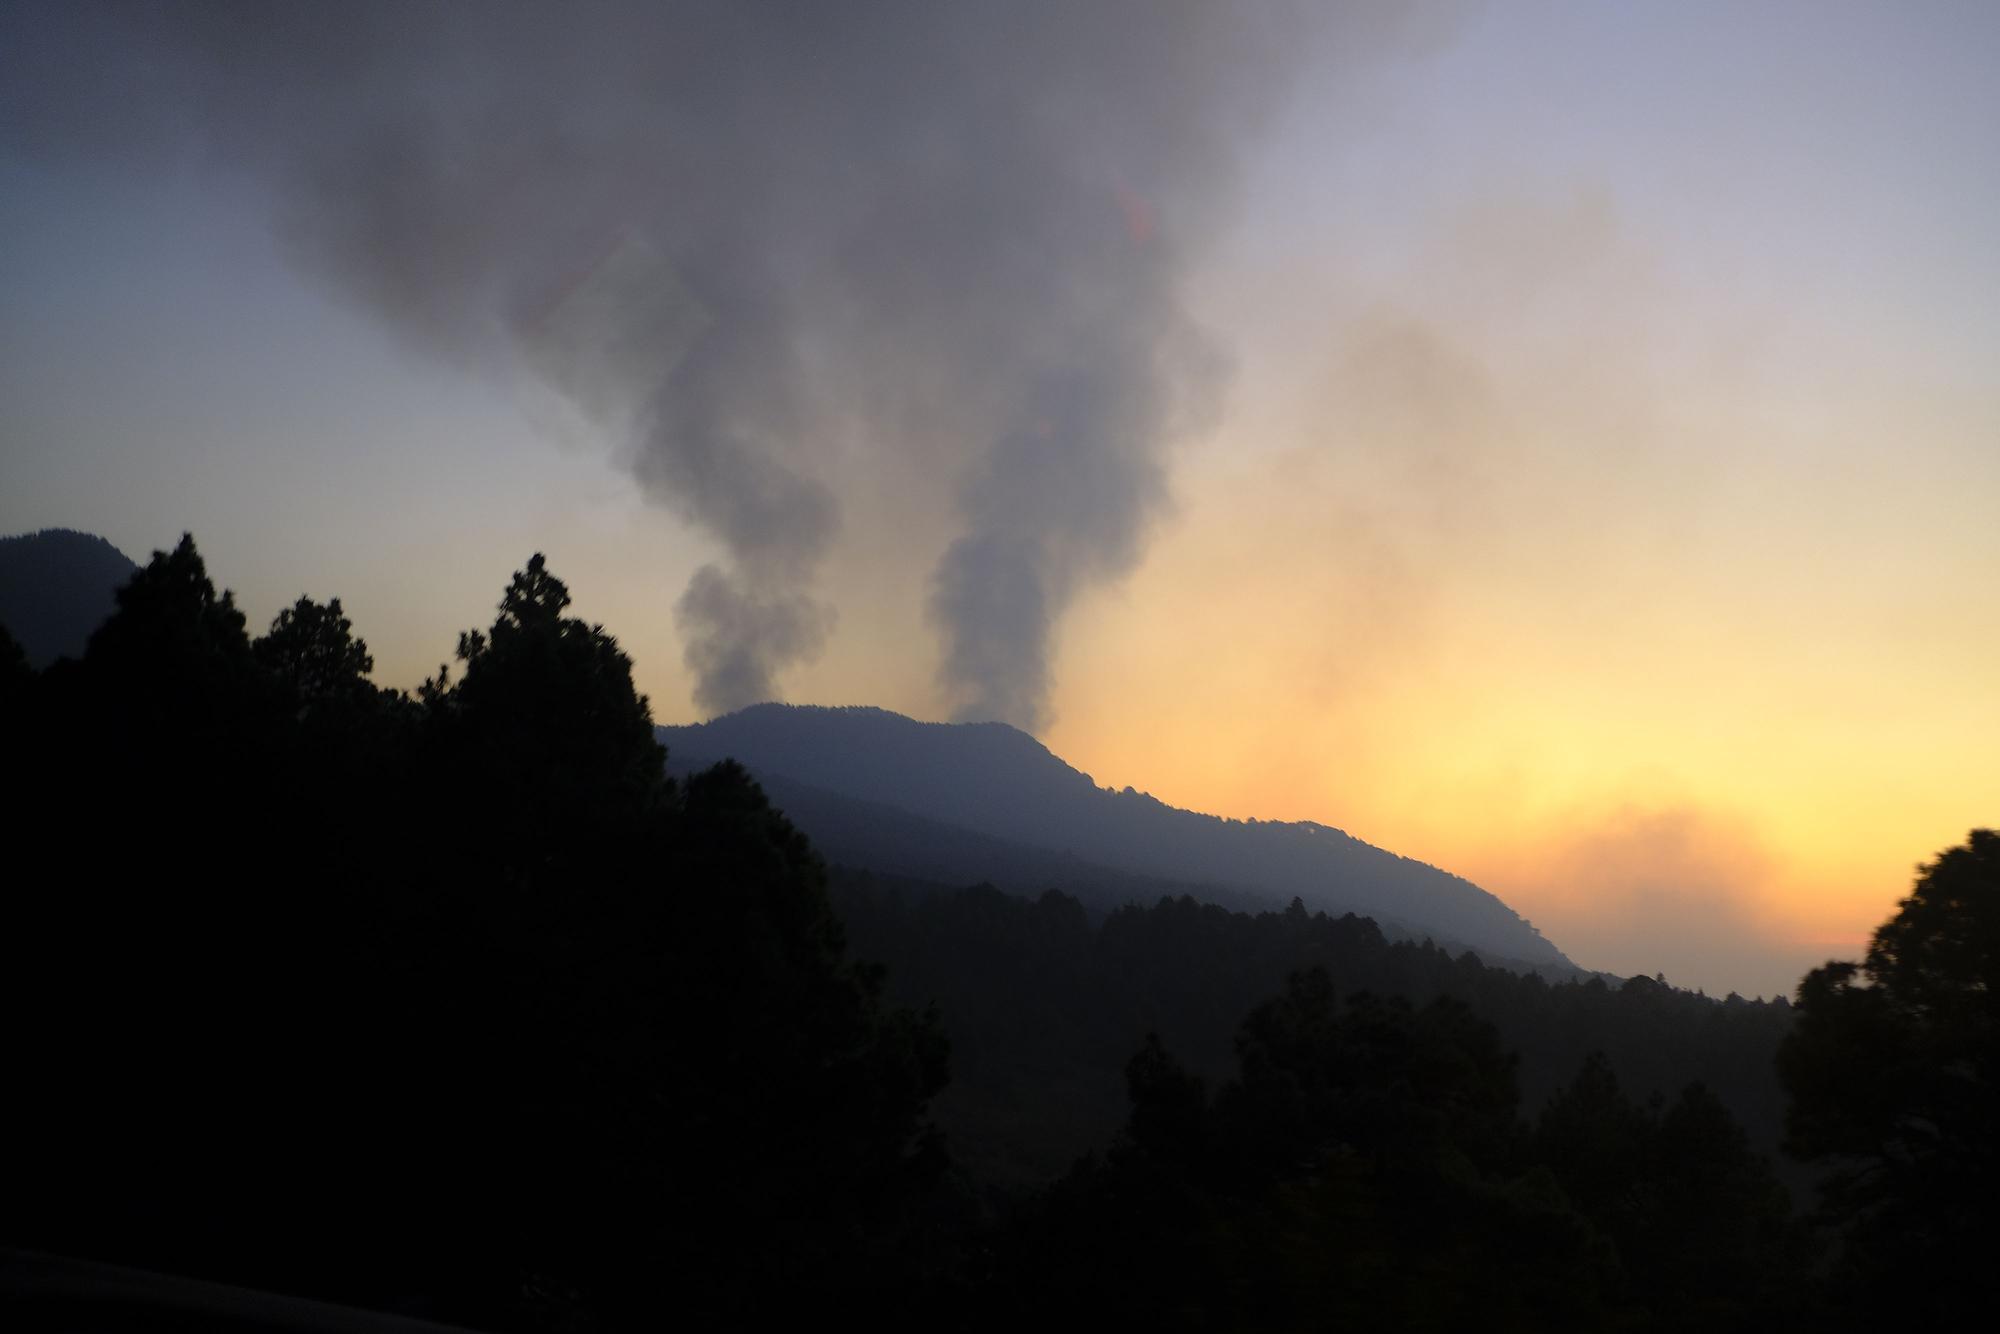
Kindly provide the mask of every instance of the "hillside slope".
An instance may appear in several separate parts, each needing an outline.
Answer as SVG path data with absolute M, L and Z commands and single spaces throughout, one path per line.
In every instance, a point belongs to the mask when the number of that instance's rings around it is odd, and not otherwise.
M 1104 790 L 1026 734 L 1002 724 L 925 724 L 881 709 L 760 705 L 701 724 L 657 729 L 677 770 L 734 757 L 772 786 L 783 779 L 1130 875 L 1233 890 L 1278 906 L 1297 895 L 1315 910 L 1362 913 L 1472 947 L 1490 956 L 1539 965 L 1571 966 L 1561 952 L 1496 897 L 1460 877 L 1367 844 L 1339 830 L 1308 822 L 1235 821 L 1171 807 L 1142 792 Z M 838 819 L 815 820 L 801 811 L 800 826 L 833 854 L 841 840 Z
M 1263 897 L 1223 886 L 1131 872 L 1089 862 L 1076 855 L 984 833 L 917 814 L 889 804 L 852 797 L 805 783 L 775 771 L 759 773 L 760 784 L 777 807 L 811 839 L 816 850 L 831 864 L 922 883 L 942 889 L 984 883 L 1016 893 L 1033 894 L 1058 886 L 1097 917 L 1131 903 L 1150 904 L 1164 897 L 1188 896 L 1244 911 L 1265 905 Z M 670 753 L 669 769 L 681 775 L 707 766 L 713 758 Z

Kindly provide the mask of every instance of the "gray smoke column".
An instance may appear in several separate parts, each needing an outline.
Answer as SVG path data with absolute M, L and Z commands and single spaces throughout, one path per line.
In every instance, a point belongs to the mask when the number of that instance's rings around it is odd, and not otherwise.
M 810 658 L 819 648 L 828 627 L 828 612 L 803 596 L 761 595 L 713 564 L 700 567 L 676 606 L 677 619 L 689 641 L 685 658 L 697 677 L 695 703 L 714 713 L 726 712 L 750 702 L 776 699 L 773 665 Z
M 264 181 L 301 263 L 418 345 L 472 367 L 526 365 L 622 442 L 638 484 L 716 539 L 727 559 L 696 574 L 676 609 L 702 706 L 720 711 L 775 694 L 781 671 L 815 654 L 833 622 L 814 585 L 840 533 L 839 496 L 895 470 L 955 493 L 959 530 L 937 564 L 928 608 L 942 636 L 941 681 L 957 714 L 1034 726 L 1045 719 L 1057 625 L 1080 588 L 1130 571 L 1167 499 L 1162 446 L 1213 406 L 1222 362 L 1183 309 L 1184 278 L 1234 196 L 1237 151 L 1283 84 L 1322 5 L 1119 2 L 465 5 L 344 1 L 338 4 L 25 5 L 6 10 L 0 40 L 0 131 L 17 151 L 186 153 Z

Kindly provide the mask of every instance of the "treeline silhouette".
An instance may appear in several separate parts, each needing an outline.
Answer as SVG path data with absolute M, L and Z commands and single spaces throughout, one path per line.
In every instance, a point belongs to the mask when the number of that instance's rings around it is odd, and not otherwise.
M 1739 1118 L 1758 1151 L 1775 1156 L 1782 1138 L 1784 1105 L 1773 1058 L 1793 1019 L 1787 1001 L 1714 1000 L 1646 978 L 1560 982 L 1483 964 L 1471 952 L 1450 953 L 1429 942 L 1391 941 L 1367 918 L 1310 913 L 1297 901 L 1285 912 L 1234 911 L 1185 896 L 1125 907 L 1096 920 L 1070 895 L 1051 890 L 1033 901 L 980 886 L 960 891 L 835 867 L 831 892 L 857 952 L 888 965 L 890 994 L 912 1005 L 935 1004 L 953 1045 L 953 1080 L 937 1105 L 959 1161 L 974 1167 L 976 1180 L 1019 1188 L 1044 1185 L 1122 1124 L 1127 1108 L 1123 1064 L 1150 1034 L 1210 1082 L 1232 1073 L 1237 1023 L 1298 971 L 1321 968 L 1346 992 L 1363 991 L 1424 1004 L 1441 996 L 1464 1002 L 1495 1028 L 1514 1055 L 1522 1108 L 1532 1115 L 1596 1053 L 1640 1102 L 1673 1097 L 1691 1082 L 1705 1085 Z
M 568 592 L 537 556 L 507 585 L 498 616 L 411 698 L 370 684 L 371 658 L 337 603 L 301 599 L 256 640 L 187 539 L 137 572 L 81 656 L 35 671 L 0 633 L 0 721 L 10 742 L 9 916 L 0 962 L 11 1033 L 0 1242 L 513 1331 L 859 1318 L 875 1326 L 979 1329 L 1088 1320 L 1169 1328 L 1767 1328 L 1826 1321 L 1832 1299 L 1941 1329 L 1982 1308 L 1992 1166 L 1996 841 L 1989 833 L 1939 859 L 1864 963 L 1820 970 L 1791 1007 L 1693 997 L 1647 980 L 1553 984 L 1383 936 L 1366 919 L 1293 911 L 1251 915 L 1177 899 L 1092 921 L 1075 900 L 838 878 L 734 764 L 670 781 L 626 657 L 602 629 L 566 615 Z M 1818 1215 L 1795 1213 L 1759 1142 L 1774 1132 L 1773 1050 L 1789 1088 L 1792 1146 L 1840 1169 Z M 1924 1242 L 1964 1268 L 1909 1284 Z
M 627 659 L 601 629 L 564 615 L 568 593 L 537 558 L 512 579 L 491 629 L 460 636 L 457 666 L 408 699 L 368 684 L 369 656 L 335 602 L 299 601 L 256 641 L 186 539 L 135 575 L 82 657 L 30 675 L 17 657 L 1 688 L 14 777 L 4 983 L 11 1033 L 1 1212 L 10 1243 L 502 1328 L 557 1328 L 583 1314 L 613 1329 L 694 1313 L 737 1318 L 812 1295 L 906 1293 L 935 1228 L 922 1226 L 945 1161 L 922 1112 L 945 1076 L 945 1043 L 934 1022 L 880 1001 L 879 973 L 848 962 L 815 856 L 740 771 L 725 767 L 670 785 Z

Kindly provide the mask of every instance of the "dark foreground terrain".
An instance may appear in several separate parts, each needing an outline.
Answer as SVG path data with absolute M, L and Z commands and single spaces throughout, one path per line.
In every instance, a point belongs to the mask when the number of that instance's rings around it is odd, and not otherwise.
M 0 1243 L 51 1266 L 102 1266 L 293 1303 L 498 1330 L 616 1329 L 809 1317 L 946 1330 L 1080 1322 L 1190 1329 L 1770 1329 L 1844 1316 L 1913 1329 L 1971 1328 L 1990 1309 L 2000 838 L 1981 831 L 1931 864 L 1864 962 L 1815 971 L 1791 1005 L 1693 997 L 1652 980 L 1548 980 L 1297 903 L 1254 912 L 1181 898 L 1091 909 L 1057 883 L 1033 897 L 828 868 L 743 768 L 727 762 L 671 779 L 627 660 L 604 630 L 566 616 L 568 592 L 537 557 L 511 580 L 497 614 L 415 698 L 380 690 L 338 603 L 298 602 L 256 639 L 188 540 L 135 573 L 80 655 L 37 668 L 0 640 L 0 724 L 9 740 L 8 913 L 0 975 L 11 1025 Z M 1823 1192 L 1788 1194 L 1770 1157 L 1778 1141 L 1819 1164 Z M 7 1311 L 47 1327 L 76 1322 L 8 1279 Z

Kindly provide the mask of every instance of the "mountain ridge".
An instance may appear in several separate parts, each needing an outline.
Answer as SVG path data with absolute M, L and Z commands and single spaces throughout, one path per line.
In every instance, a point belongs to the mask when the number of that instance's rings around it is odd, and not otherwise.
M 1239 820 L 1176 808 L 1145 792 L 1099 786 L 1035 738 L 1001 723 L 929 723 L 870 706 L 833 707 L 762 704 L 698 724 L 656 728 L 676 770 L 734 758 L 762 780 L 774 777 L 883 806 L 1143 878 L 1229 889 L 1265 906 L 1280 906 L 1296 895 L 1311 908 L 1384 918 L 1506 961 L 1572 968 L 1577 965 L 1495 895 L 1450 872 L 1372 845 L 1330 825 L 1314 822 Z M 808 836 L 834 847 L 839 831 L 803 821 Z

